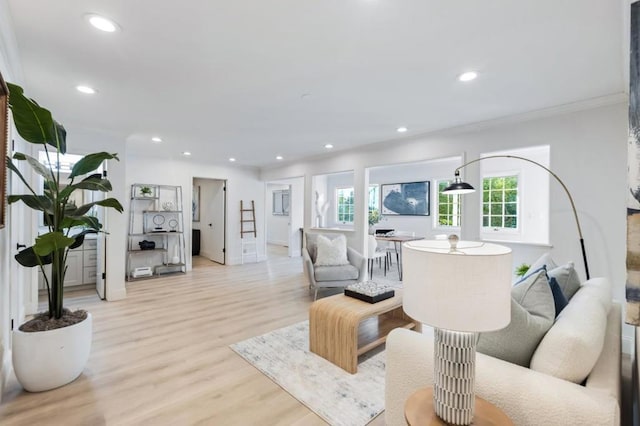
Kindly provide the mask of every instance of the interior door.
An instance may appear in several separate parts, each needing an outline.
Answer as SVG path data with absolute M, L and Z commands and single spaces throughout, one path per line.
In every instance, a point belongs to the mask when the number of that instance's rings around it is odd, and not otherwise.
M 213 182 L 211 204 L 205 208 L 211 212 L 209 216 L 210 220 L 207 225 L 211 224 L 211 231 L 210 235 L 211 241 L 211 260 L 221 264 L 225 264 L 225 239 L 226 217 L 226 180 L 217 180 Z

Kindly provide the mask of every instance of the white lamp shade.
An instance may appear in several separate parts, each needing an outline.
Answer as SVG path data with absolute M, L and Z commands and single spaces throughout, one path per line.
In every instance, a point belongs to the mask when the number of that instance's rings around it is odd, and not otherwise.
M 496 330 L 506 327 L 510 323 L 511 289 L 511 274 L 512 262 L 511 249 L 497 244 L 467 241 L 459 241 L 456 250 L 452 252 L 448 241 L 420 240 L 403 244 L 403 308 L 408 315 L 418 321 L 439 328 L 458 331 L 477 332 Z

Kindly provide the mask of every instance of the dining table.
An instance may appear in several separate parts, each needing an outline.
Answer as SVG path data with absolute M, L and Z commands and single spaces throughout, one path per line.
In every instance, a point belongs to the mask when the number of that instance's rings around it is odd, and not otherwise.
M 399 280 L 402 281 L 402 245 L 404 242 L 420 240 L 425 239 L 425 237 L 418 236 L 385 234 L 375 235 L 376 241 L 384 241 L 393 243 L 396 254 L 397 263 Z

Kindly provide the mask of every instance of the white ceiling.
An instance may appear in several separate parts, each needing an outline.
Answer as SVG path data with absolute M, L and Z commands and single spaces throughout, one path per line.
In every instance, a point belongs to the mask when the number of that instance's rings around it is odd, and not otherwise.
M 623 92 L 623 1 L 606 0 L 457 0 L 134 0 L 9 0 L 25 77 L 26 92 L 48 108 L 68 128 L 70 148 L 83 142 L 72 139 L 75 128 L 116 135 L 127 140 L 127 154 L 179 158 L 182 151 L 191 150 L 194 159 L 216 163 L 236 156 L 238 165 L 273 166 L 279 153 L 289 162 L 324 153 L 324 143 L 333 143 L 338 150 L 593 98 Z M 101 13 L 122 25 L 122 31 L 111 34 L 95 31 L 82 17 L 89 12 Z M 472 68 L 481 74 L 476 81 L 464 84 L 455 80 L 458 74 Z M 92 97 L 75 92 L 76 84 L 90 84 L 100 91 Z M 154 134 L 164 138 L 160 145 L 149 142 Z M 406 125 L 410 131 L 401 136 L 394 129 Z

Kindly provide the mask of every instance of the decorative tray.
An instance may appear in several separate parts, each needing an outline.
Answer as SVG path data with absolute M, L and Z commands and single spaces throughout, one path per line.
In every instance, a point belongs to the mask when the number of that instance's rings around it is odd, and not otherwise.
M 359 299 L 369 303 L 375 303 L 394 297 L 395 293 L 394 289 L 386 285 L 376 283 L 372 281 L 367 281 L 350 285 L 345 288 L 344 293 L 347 296 Z

